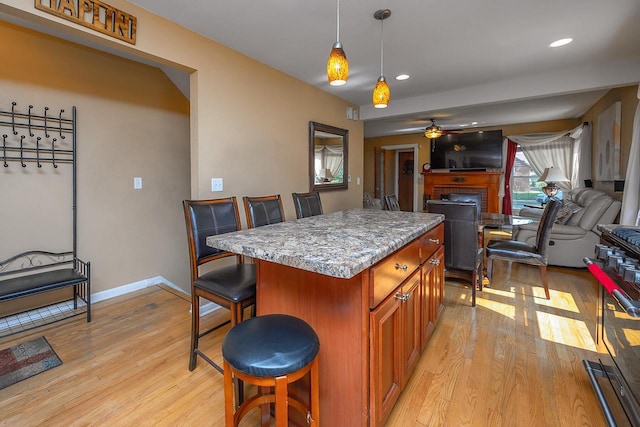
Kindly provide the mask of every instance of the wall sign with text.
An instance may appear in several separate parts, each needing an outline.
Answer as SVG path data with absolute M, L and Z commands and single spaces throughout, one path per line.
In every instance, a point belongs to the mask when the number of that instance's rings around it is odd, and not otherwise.
M 46 12 L 102 33 L 116 38 L 132 44 L 136 44 L 136 17 L 113 7 L 103 1 L 97 0 L 35 0 L 35 8 Z

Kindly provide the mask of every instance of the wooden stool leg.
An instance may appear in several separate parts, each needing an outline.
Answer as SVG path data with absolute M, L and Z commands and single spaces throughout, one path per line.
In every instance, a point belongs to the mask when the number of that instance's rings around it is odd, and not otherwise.
M 224 380 L 224 387 L 225 409 L 225 424 L 227 427 L 231 427 L 235 426 L 234 417 L 235 406 L 234 403 L 234 390 L 233 377 L 231 369 L 229 365 L 226 360 L 223 360 Z
M 319 369 L 318 358 L 317 355 L 312 364 L 311 370 L 310 385 L 310 398 L 311 412 L 310 427 L 316 427 L 320 425 L 319 395 Z
M 276 427 L 288 427 L 288 407 L 287 398 L 288 400 L 287 377 L 285 376 L 275 378 L 275 409 Z
M 199 296 L 195 295 L 195 291 L 192 287 L 192 305 L 191 309 L 192 313 L 191 338 L 190 354 L 189 365 L 189 370 L 192 371 L 195 369 L 196 365 L 197 354 L 194 352 L 198 345 L 199 333 Z
M 541 277 L 545 291 L 546 299 L 550 299 L 550 295 L 548 286 L 547 267 L 546 265 L 542 265 L 541 267 L 540 265 L 540 271 Z
M 261 404 L 261 423 L 262 427 L 270 427 L 271 411 L 271 405 L 267 403 Z M 259 389 L 259 393 L 263 396 L 270 394 L 270 388 L 262 385 Z

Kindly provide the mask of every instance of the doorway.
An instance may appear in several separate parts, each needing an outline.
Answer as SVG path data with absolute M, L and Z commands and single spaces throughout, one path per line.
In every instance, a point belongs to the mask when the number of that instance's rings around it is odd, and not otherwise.
M 397 193 L 400 210 L 405 211 L 413 211 L 414 161 L 414 155 L 413 151 L 400 151 L 398 154 L 398 168 Z
M 383 173 L 378 172 L 376 175 L 376 194 L 380 186 L 380 194 L 395 194 L 398 198 L 401 210 L 417 212 L 422 211 L 422 206 L 418 204 L 420 187 L 418 181 L 420 176 L 417 164 L 419 156 L 418 154 L 419 144 L 404 144 L 398 145 L 381 146 L 376 150 L 376 167 L 379 171 L 384 164 Z M 401 205 L 400 203 L 401 197 L 405 199 Z M 407 195 L 401 195 L 401 193 L 407 192 Z M 381 182 L 378 181 L 382 178 Z

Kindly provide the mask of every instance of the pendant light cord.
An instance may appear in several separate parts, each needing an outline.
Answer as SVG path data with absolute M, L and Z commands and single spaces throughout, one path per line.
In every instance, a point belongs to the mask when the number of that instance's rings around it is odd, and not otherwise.
M 337 32 L 336 41 L 339 42 L 340 28 L 340 2 L 341 1 L 337 0 Z
M 381 47 L 380 49 L 381 53 L 380 57 L 381 57 L 380 75 L 383 76 L 383 25 L 384 19 L 382 19 L 380 20 L 381 24 L 381 40 L 380 45 L 381 43 Z

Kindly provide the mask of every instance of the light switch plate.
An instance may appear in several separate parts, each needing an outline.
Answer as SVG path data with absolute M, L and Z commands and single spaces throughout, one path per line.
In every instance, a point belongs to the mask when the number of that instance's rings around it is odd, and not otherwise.
M 211 191 L 214 192 L 219 192 L 223 191 L 223 179 L 221 178 L 212 178 L 211 183 Z
M 140 177 L 134 177 L 134 189 L 142 189 L 142 178 Z

